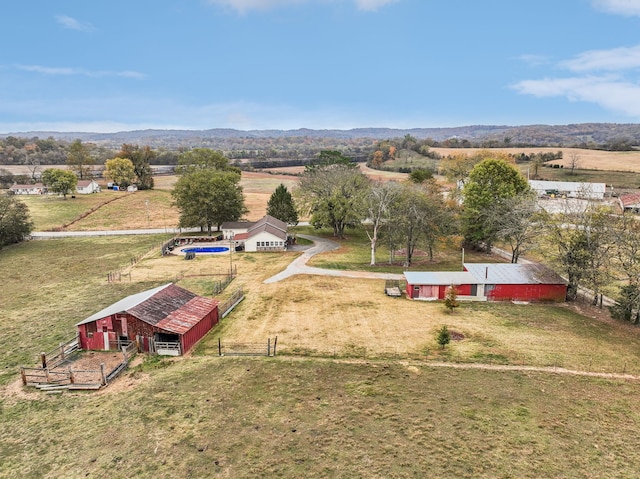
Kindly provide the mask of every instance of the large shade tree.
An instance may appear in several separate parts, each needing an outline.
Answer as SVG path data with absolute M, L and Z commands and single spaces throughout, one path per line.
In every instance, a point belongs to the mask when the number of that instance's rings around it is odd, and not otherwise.
M 530 190 L 527 180 L 523 176 L 514 166 L 503 159 L 493 159 L 489 158 L 482 161 L 473 167 L 463 189 L 463 207 L 461 219 L 465 245 L 478 249 L 490 251 L 493 244 L 498 238 L 498 228 L 491 215 L 500 214 L 499 206 L 506 200 L 525 193 Z
M 320 155 L 323 162 L 306 167 L 305 171 L 301 177 L 297 192 L 302 204 L 311 215 L 311 222 L 316 228 L 327 227 L 331 228 L 335 237 L 344 238 L 345 228 L 358 226 L 366 216 L 366 201 L 370 186 L 369 180 L 359 169 L 357 165 L 337 152 L 324 152 Z
M 42 182 L 47 186 L 49 190 L 55 193 L 60 194 L 66 199 L 66 196 L 75 192 L 78 180 L 77 176 L 73 171 L 51 168 L 46 170 L 42 174 Z
M 134 168 L 135 178 L 135 182 L 139 190 L 151 189 L 154 185 L 151 166 L 152 161 L 157 157 L 157 153 L 148 146 L 140 147 L 137 145 L 127 144 L 123 144 L 120 151 L 117 155 L 118 158 L 125 158 L 130 160 Z
M 90 165 L 94 162 L 86 146 L 80 141 L 82 140 L 76 139 L 69 147 L 67 155 L 66 163 L 76 174 L 80 180 L 84 179 L 89 176 L 90 169 Z
M 198 227 L 211 233 L 214 226 L 220 229 L 221 224 L 227 221 L 237 221 L 248 211 L 245 205 L 243 191 L 240 184 L 241 175 L 239 169 L 229 165 L 228 159 L 219 153 L 209 149 L 195 149 L 180 156 L 178 172 L 181 176 L 178 180 L 172 193 L 177 207 L 180 212 L 179 227 Z
M 20 242 L 31 233 L 33 226 L 29 213 L 28 207 L 22 202 L 11 196 L 0 196 L 0 247 L 6 246 L 10 244 Z
M 105 176 L 115 182 L 119 187 L 126 188 L 134 182 L 136 177 L 134 165 L 128 158 L 119 158 L 119 157 L 105 161 Z

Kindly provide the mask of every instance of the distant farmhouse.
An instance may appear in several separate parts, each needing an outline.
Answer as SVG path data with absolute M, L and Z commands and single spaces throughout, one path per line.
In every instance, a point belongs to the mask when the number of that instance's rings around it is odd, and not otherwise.
M 230 240 L 234 241 L 236 245 L 244 245 L 244 251 L 251 252 L 282 251 L 286 250 L 288 236 L 286 223 L 271 216 L 267 215 L 256 222 L 226 222 L 221 225 L 224 239 Z
M 418 300 L 440 300 L 445 298 L 447 288 L 453 285 L 458 288 L 458 299 L 473 301 L 521 301 L 544 302 L 565 302 L 567 285 L 563 278 L 550 269 L 539 264 L 485 263 L 464 263 L 464 271 L 446 272 L 405 272 L 407 298 Z
M 78 194 L 87 194 L 96 193 L 101 191 L 101 187 L 95 180 L 91 179 L 92 180 L 78 180 L 76 190 Z
M 19 195 L 38 195 L 47 194 L 49 189 L 41 183 L 29 184 L 16 184 L 14 183 L 9 189 L 12 194 Z
M 129 296 L 101 310 L 77 324 L 80 347 L 85 350 L 119 350 L 122 345 L 134 341 L 138 342 L 140 350 L 168 355 L 178 355 L 186 353 L 210 330 L 218 323 L 218 300 L 201 297 L 172 283 Z
M 529 185 L 540 197 L 545 196 L 603 200 L 606 192 L 606 183 L 572 182 L 551 181 L 541 180 L 529 180 Z

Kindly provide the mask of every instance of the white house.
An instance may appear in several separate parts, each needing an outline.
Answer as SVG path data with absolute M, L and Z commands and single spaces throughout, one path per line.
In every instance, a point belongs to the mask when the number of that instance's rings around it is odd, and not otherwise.
M 99 184 L 95 180 L 91 179 L 92 180 L 78 180 L 76 190 L 78 194 L 87 194 L 96 193 L 101 191 Z
M 9 189 L 12 194 L 19 195 L 38 195 L 47 194 L 49 189 L 41 183 L 29 184 L 20 184 L 14 183 Z
M 256 222 L 225 222 L 221 227 L 225 239 L 232 239 L 237 244 L 244 244 L 244 250 L 248 252 L 275 251 L 285 251 L 287 244 L 287 223 L 267 215 Z

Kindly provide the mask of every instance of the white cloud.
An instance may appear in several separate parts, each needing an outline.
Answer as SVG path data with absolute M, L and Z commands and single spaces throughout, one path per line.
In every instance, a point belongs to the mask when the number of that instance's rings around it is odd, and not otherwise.
M 598 104 L 605 109 L 623 113 L 631 117 L 640 118 L 640 84 L 628 81 L 611 76 L 588 76 L 586 77 L 554 78 L 548 78 L 540 80 L 528 80 L 522 81 L 512 86 L 518 93 L 532 95 L 538 97 L 565 97 L 571 101 L 580 101 Z
M 15 68 L 20 70 L 50 75 L 74 76 L 101 77 L 119 77 L 139 79 L 145 78 L 145 75 L 139 72 L 126 70 L 122 71 L 96 70 L 89 70 L 81 68 L 61 67 L 49 67 L 38 65 L 15 65 Z
M 367 11 L 375 11 L 384 6 L 398 1 L 400 0 L 355 0 L 356 4 L 359 9 Z
M 243 14 L 251 10 L 265 10 L 292 5 L 297 5 L 314 2 L 319 3 L 330 3 L 345 0 L 206 0 L 210 3 L 219 5 L 233 9 Z M 375 11 L 386 5 L 400 1 L 401 0 L 348 0 L 354 2 L 358 9 L 366 11 Z
M 593 0 L 594 7 L 607 12 L 629 16 L 640 16 L 640 0 Z
M 640 68 L 640 45 L 628 48 L 624 47 L 606 50 L 595 50 L 584 52 L 578 55 L 573 59 L 562 62 L 559 65 L 572 71 L 579 72 L 604 70 L 607 71 L 617 71 Z
M 76 30 L 77 31 L 90 32 L 96 30 L 91 23 L 85 22 L 81 22 L 74 18 L 66 15 L 56 15 L 55 18 L 56 22 L 68 29 Z

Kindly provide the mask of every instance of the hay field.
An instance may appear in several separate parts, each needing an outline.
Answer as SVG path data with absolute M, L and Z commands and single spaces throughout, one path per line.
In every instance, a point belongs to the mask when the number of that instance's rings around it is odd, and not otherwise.
M 569 159 L 572 154 L 577 155 L 580 167 L 578 168 L 596 170 L 640 172 L 640 151 L 613 152 L 587 149 L 569 148 L 533 147 L 535 148 L 496 148 L 491 151 L 503 151 L 507 153 L 516 154 L 524 153 L 528 154 L 546 152 L 552 152 L 563 151 L 563 159 L 547 162 L 550 164 L 560 164 L 565 166 L 565 168 L 569 166 Z M 431 150 L 436 152 L 443 156 L 461 154 L 471 155 L 482 149 L 479 148 L 432 148 Z

